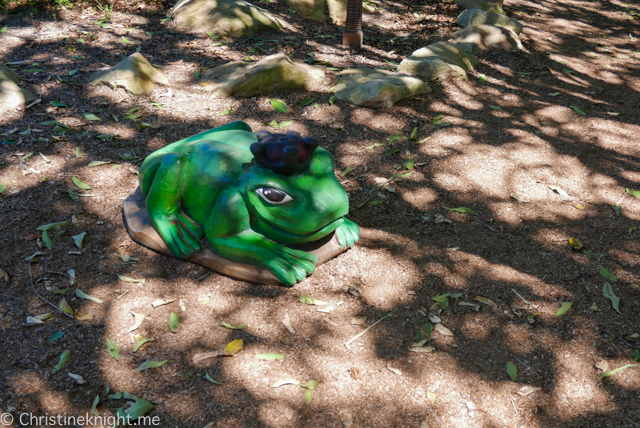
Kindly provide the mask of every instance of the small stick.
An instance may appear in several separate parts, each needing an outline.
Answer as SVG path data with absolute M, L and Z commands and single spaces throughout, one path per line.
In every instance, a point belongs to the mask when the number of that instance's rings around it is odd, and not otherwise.
M 516 407 L 514 402 L 514 398 L 511 398 L 511 401 L 517 418 L 518 416 L 519 418 L 519 415 Z
M 28 263 L 31 287 L 35 294 L 42 300 L 51 306 L 65 315 L 71 318 L 75 318 L 73 316 L 63 311 L 57 306 L 47 300 L 43 297 L 37 292 L 33 283 L 33 279 L 31 269 L 31 262 L 29 259 L 29 265 Z
M 534 305 L 523 297 L 516 291 L 512 288 L 512 291 L 518 296 L 527 304 L 533 307 L 535 307 L 535 305 Z
M 514 355 L 512 355 L 514 359 L 515 359 L 519 362 L 527 369 L 533 373 L 537 376 L 541 376 L 538 374 L 534 371 L 528 366 L 520 360 Z
M 20 298 L 10 295 L 2 293 L 0 293 L 0 297 L 1 296 L 14 299 L 21 300 Z
M 437 415 L 431 408 L 430 406 L 429 409 L 431 413 L 432 413 L 435 419 L 437 424 L 438 424 L 439 427 L 440 425 L 439 419 Z
M 360 333 L 345 343 L 344 345 L 349 349 L 348 345 L 352 342 L 360 337 L 377 324 L 387 318 L 393 311 L 392 311 L 387 314 L 388 315 L 383 316 L 380 320 L 377 321 Z

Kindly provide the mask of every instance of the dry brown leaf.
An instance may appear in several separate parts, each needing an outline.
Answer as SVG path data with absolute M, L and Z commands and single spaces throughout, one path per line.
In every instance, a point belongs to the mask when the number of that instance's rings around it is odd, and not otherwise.
M 281 322 L 285 327 L 291 334 L 295 334 L 295 332 L 292 326 L 289 318 L 287 314 L 283 320 Z
M 607 372 L 609 369 L 609 363 L 605 360 L 601 360 L 595 364 L 595 367 L 603 371 L 603 372 Z
M 589 309 L 593 311 L 600 312 L 601 312 L 601 309 L 594 303 Z
M 134 325 L 127 331 L 130 332 L 131 332 L 139 328 L 145 317 L 145 316 L 146 315 L 133 312 L 132 313 L 134 316 Z
M 351 318 L 350 323 L 353 325 L 361 325 L 365 323 L 366 322 L 367 316 L 356 316 Z
M 425 345 L 428 340 L 428 339 L 425 338 L 418 342 L 413 343 L 412 346 L 413 347 L 421 347 Z
M 441 323 L 441 318 L 436 315 L 432 313 L 429 313 L 428 317 L 431 323 L 432 322 L 434 324 Z M 437 306 L 437 303 L 436 304 Z
M 476 311 L 479 311 L 480 307 L 480 305 L 475 304 L 468 302 L 461 301 L 459 304 L 461 306 L 466 306 L 470 307 Z
M 92 320 L 93 318 L 91 315 L 82 313 L 78 312 L 80 313 L 75 314 L 74 317 L 76 319 L 80 321 L 85 321 Z
M 217 357 L 220 353 L 216 351 L 211 351 L 213 352 L 208 352 L 195 354 L 192 361 L 197 362 L 203 360 Z
M 410 348 L 411 353 L 412 352 L 421 353 L 429 353 L 435 350 L 435 348 L 431 346 L 427 346 L 427 347 L 422 346 L 420 347 L 414 347 Z
M 390 365 L 387 364 L 387 369 L 392 372 L 396 374 L 401 376 L 402 374 L 401 370 L 398 369 L 390 366 Z
M 59 308 L 64 312 L 68 314 L 73 316 L 74 314 L 73 310 L 66 300 L 65 298 L 62 298 L 59 304 Z
M 427 390 L 426 394 L 429 404 L 432 405 L 435 403 L 436 397 L 437 397 L 435 393 L 428 391 Z
M 345 428 L 349 428 L 352 425 L 353 421 L 353 417 L 351 413 L 347 410 L 346 409 L 342 409 L 339 413 L 340 418 L 342 423 Z
M 525 386 L 516 392 L 522 396 L 526 396 L 534 392 L 541 390 L 543 388 L 531 386 Z
M 356 367 L 351 367 L 351 370 L 350 368 L 352 378 L 356 380 L 360 380 L 362 378 L 360 369 Z
M 437 331 L 442 334 L 448 336 L 454 336 L 454 334 L 449 329 L 445 327 L 441 324 L 436 324 L 434 328 L 435 331 Z
M 475 295 L 470 295 L 469 297 L 472 299 L 482 303 L 493 307 L 497 307 L 497 304 L 496 304 L 491 300 L 490 299 Z
M 152 306 L 155 307 L 168 304 L 173 302 L 177 300 L 175 299 L 170 299 L 172 298 L 166 299 L 162 298 L 164 299 L 159 299 L 152 302 Z

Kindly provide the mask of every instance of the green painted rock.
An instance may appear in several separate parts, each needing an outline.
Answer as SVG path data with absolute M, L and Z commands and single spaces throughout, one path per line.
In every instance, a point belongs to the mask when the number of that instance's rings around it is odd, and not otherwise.
M 306 19 L 319 22 L 331 22 L 337 25 L 343 25 L 346 20 L 347 0 L 284 0 L 288 8 L 294 10 L 300 16 Z M 370 13 L 376 10 L 369 6 L 363 3 L 363 13 Z
M 94 73 L 90 78 L 89 85 L 105 84 L 113 88 L 118 87 L 123 87 L 130 91 L 133 95 L 149 95 L 151 92 L 156 82 L 164 85 L 168 84 L 168 80 L 161 71 L 156 68 L 145 59 L 141 54 L 136 52 L 125 59 L 112 68 Z
M 503 0 L 454 0 L 454 3 L 461 7 L 465 9 L 478 9 L 499 14 L 504 14 L 503 5 Z
M 522 44 L 517 34 L 508 28 L 485 25 L 480 25 L 476 26 L 471 26 L 453 33 L 454 43 L 466 51 L 477 55 L 483 51 L 495 48 L 499 48 L 509 51 L 522 49 Z
M 460 14 L 456 21 L 458 25 L 465 27 L 481 25 L 489 25 L 502 27 L 510 29 L 518 34 L 522 32 L 523 28 L 523 24 L 504 15 L 473 8 L 475 9 L 467 9 Z
M 429 85 L 421 80 L 404 74 L 374 69 L 349 69 L 339 73 L 336 77 L 335 91 L 337 99 L 348 102 L 352 105 L 379 108 L 389 107 L 398 101 L 407 97 L 431 92 Z
M 204 86 L 204 90 L 213 92 L 214 96 L 221 98 L 233 96 L 247 96 L 277 92 L 298 91 L 307 91 L 321 82 L 325 76 L 325 67 L 309 65 L 291 60 L 283 52 L 266 57 L 256 63 L 249 63 L 242 61 L 236 61 L 211 69 L 204 73 L 201 82 Z
M 18 75 L 12 70 L 0 63 L 0 112 L 5 112 L 30 103 L 35 100 L 35 96 L 30 92 L 19 87 L 20 79 Z
M 278 31 L 282 30 L 282 22 L 267 11 L 243 0 L 181 0 L 174 7 L 172 11 L 176 25 L 196 33 L 203 33 L 210 32 L 217 35 L 235 37 L 245 35 L 251 35 L 270 30 Z

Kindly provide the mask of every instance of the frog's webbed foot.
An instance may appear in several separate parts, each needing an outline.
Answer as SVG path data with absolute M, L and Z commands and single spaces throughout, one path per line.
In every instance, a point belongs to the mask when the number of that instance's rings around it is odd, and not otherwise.
M 154 222 L 156 229 L 175 256 L 182 258 L 188 258 L 201 249 L 199 240 L 203 235 L 203 231 L 190 219 L 180 211 L 168 216 L 156 217 Z
M 275 243 L 275 247 L 270 251 L 271 253 L 265 261 L 266 267 L 286 286 L 292 286 L 301 281 L 307 276 L 314 272 L 317 259 L 315 255 L 299 250 L 295 250 L 282 245 Z
M 336 229 L 335 233 L 339 244 L 344 247 L 351 247 L 355 242 L 359 240 L 359 229 L 357 225 L 353 222 L 345 218 L 343 224 Z

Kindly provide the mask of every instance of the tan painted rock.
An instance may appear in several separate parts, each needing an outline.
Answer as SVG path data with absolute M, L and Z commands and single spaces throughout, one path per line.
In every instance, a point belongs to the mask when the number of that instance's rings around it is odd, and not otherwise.
M 464 80 L 468 79 L 467 72 L 462 68 L 456 65 L 450 64 L 437 57 L 418 58 L 408 57 L 402 61 L 398 67 L 397 72 L 420 77 L 425 80 L 431 80 L 437 78 L 443 81 L 460 79 Z
M 346 20 L 347 0 L 284 0 L 288 8 L 294 10 L 297 14 L 303 18 L 319 22 L 331 22 L 337 25 L 343 25 Z M 373 13 L 375 9 L 363 3 L 363 13 Z
M 473 8 L 475 9 L 467 9 L 460 14 L 456 20 L 457 24 L 463 27 L 482 25 L 489 25 L 503 27 L 510 29 L 518 34 L 522 32 L 523 28 L 523 24 L 502 14 L 489 12 Z
M 453 33 L 454 43 L 462 48 L 463 50 L 477 54 L 493 48 L 498 48 L 509 51 L 518 50 L 523 49 L 522 44 L 517 34 L 508 28 L 485 25 L 480 25 L 476 26 L 471 26 Z
M 379 108 L 390 107 L 398 101 L 407 97 L 431 92 L 429 85 L 421 80 L 405 74 L 373 69 L 348 69 L 339 73 L 336 77 L 335 92 L 337 99 L 348 102 L 352 105 Z
M 153 227 L 146 209 L 144 196 L 139 188 L 124 200 L 123 211 L 124 222 L 131 237 L 135 242 L 167 255 L 174 256 L 162 239 Z M 265 284 L 280 284 L 273 274 L 267 270 L 248 264 L 235 262 L 224 257 L 208 248 L 204 248 L 201 252 L 191 257 L 189 261 L 205 266 L 218 272 L 234 278 L 250 282 Z M 317 267 L 322 264 L 346 250 L 347 249 L 339 245 L 334 234 L 330 234 L 322 240 L 294 247 L 314 254 L 318 258 Z
M 298 91 L 305 91 L 309 90 L 324 80 L 326 71 L 324 66 L 314 66 L 290 60 L 283 52 L 266 57 L 256 63 L 250 63 L 242 61 L 235 61 L 209 70 L 204 73 L 201 82 L 204 86 L 204 91 L 211 91 L 217 97 L 221 98 L 233 96 L 247 96 L 277 92 Z
M 19 87 L 20 79 L 17 73 L 7 67 L 3 64 L 0 64 L 0 112 L 10 111 L 14 109 L 28 104 L 35 100 L 35 96 L 31 92 Z
M 503 0 L 454 0 L 454 3 L 461 7 L 465 9 L 473 9 L 473 8 L 496 13 L 500 14 L 504 14 L 503 5 Z
M 156 68 L 147 60 L 141 54 L 136 52 L 125 59 L 112 68 L 94 73 L 90 78 L 89 85 L 105 84 L 113 88 L 118 87 L 123 87 L 130 91 L 133 95 L 149 95 L 153 89 L 155 83 L 168 84 L 168 80 L 161 71 Z
M 174 7 L 172 11 L 176 25 L 180 28 L 184 28 L 195 33 L 203 33 L 210 32 L 217 35 L 234 37 L 257 34 L 266 30 L 281 31 L 283 26 L 281 21 L 267 11 L 243 0 L 181 0 Z

